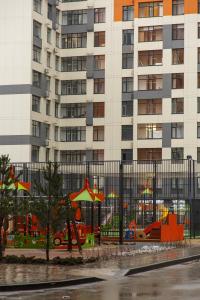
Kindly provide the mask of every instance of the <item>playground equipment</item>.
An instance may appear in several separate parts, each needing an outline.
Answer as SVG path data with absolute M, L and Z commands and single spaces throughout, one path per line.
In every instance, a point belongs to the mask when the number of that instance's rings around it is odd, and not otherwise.
M 135 241 L 144 241 L 142 240 L 148 241 L 152 240 L 162 242 L 171 242 L 184 240 L 184 225 L 182 224 L 177 224 L 177 215 L 175 214 L 171 214 L 169 213 L 166 217 L 165 223 L 163 223 L 163 219 L 159 221 L 154 222 L 148 226 L 143 230 L 138 230 L 136 229 L 136 225 L 135 223 L 133 227 L 129 227 L 130 231 L 132 232 L 132 236 Z M 131 236 L 130 234 L 129 239 Z

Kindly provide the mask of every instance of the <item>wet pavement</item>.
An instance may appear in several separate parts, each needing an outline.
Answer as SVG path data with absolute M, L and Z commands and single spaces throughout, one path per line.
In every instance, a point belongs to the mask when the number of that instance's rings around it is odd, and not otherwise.
M 0 294 L 0 300 L 41 300 L 58 300 L 62 299 L 75 300 L 86 300 L 90 299 L 95 300 L 131 300 L 135 299 L 142 300 L 187 300 L 191 299 L 196 300 L 200 300 L 200 262 L 193 262 L 149 272 L 141 273 L 141 274 L 119 279 L 112 279 L 102 283 L 79 286 L 71 288 L 59 289 L 48 291 L 44 290 L 35 292 L 35 291 L 20 293 L 12 293 Z
M 42 282 L 58 280 L 76 279 L 78 277 L 77 276 L 70 274 L 68 274 L 68 270 L 66 266 L 59 266 L 37 265 L 26 265 L 4 264 L 0 264 L 0 285 L 4 285 L 5 284 L 9 285 L 16 284 L 24 284 Z
M 108 280 L 122 278 L 127 271 L 132 268 L 164 261 L 171 260 L 188 256 L 196 255 L 200 253 L 200 247 L 183 248 L 179 248 L 167 250 L 160 252 L 156 251 L 160 249 L 155 247 L 153 249 L 149 247 L 141 249 L 135 254 L 131 252 L 127 253 L 122 252 L 122 256 L 113 258 L 108 260 L 101 259 L 99 262 L 82 265 L 74 266 L 30 265 L 24 265 L 0 264 L 0 285 L 9 284 L 22 284 L 39 282 L 50 281 L 56 281 L 80 278 L 93 276 L 94 277 L 102 278 Z M 129 256 L 124 256 L 129 254 Z M 152 251 L 156 252 L 152 253 Z

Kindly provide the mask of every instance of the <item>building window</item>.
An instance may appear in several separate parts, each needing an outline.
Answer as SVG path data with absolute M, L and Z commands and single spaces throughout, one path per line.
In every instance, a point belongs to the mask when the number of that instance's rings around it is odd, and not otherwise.
M 78 25 L 87 24 L 87 10 L 69 10 L 67 11 L 63 11 L 62 16 L 62 25 Z
M 41 88 L 41 75 L 42 77 L 41 73 L 38 72 L 33 70 L 33 86 L 39 88 Z
M 93 161 L 102 161 L 103 163 L 104 159 L 104 150 L 100 149 L 96 150 L 93 150 L 92 153 L 93 157 Z
M 134 31 L 133 29 L 129 29 L 127 30 L 123 30 L 122 35 L 123 35 L 122 37 L 123 45 L 133 45 L 134 43 Z
M 133 101 L 122 101 L 122 117 L 128 117 L 133 116 Z
M 65 57 L 61 58 L 61 68 L 62 72 L 71 72 L 86 71 L 86 56 L 76 56 L 72 57 Z
M 197 61 L 198 59 L 198 64 L 200 64 L 200 46 L 198 49 L 198 53 L 196 54 L 198 54 Z
M 55 69 L 56 71 L 60 71 L 60 57 L 56 55 L 55 58 Z
M 54 116 L 57 118 L 59 118 L 59 104 L 60 103 L 56 102 L 55 103 Z
M 172 89 L 184 89 L 184 73 L 173 73 L 172 76 Z
M 68 33 L 70 34 L 62 35 L 62 48 L 66 49 L 77 48 L 86 48 L 87 46 L 87 33 Z
M 48 19 L 52 20 L 53 18 L 53 6 L 50 4 L 48 4 L 47 17 Z
M 99 79 L 94 79 L 94 94 L 104 94 L 105 92 L 105 79 L 103 78 L 97 78 Z
M 49 52 L 47 52 L 47 67 L 50 68 L 51 68 L 51 53 Z
M 33 36 L 37 38 L 41 39 L 41 31 L 42 25 L 38 22 L 34 20 L 33 23 Z
M 33 46 L 33 61 L 40 63 L 41 61 L 41 48 L 37 47 L 38 46 Z
M 151 115 L 162 114 L 162 99 L 138 99 L 138 115 Z
M 172 64 L 175 65 L 180 64 L 184 64 L 184 49 L 182 48 L 178 49 L 172 49 Z
M 33 10 L 38 13 L 41 14 L 42 0 L 33 0 Z
M 124 162 L 130 161 L 129 162 L 133 160 L 133 149 L 122 149 L 121 152 L 121 160 Z
M 184 0 L 173 0 L 172 3 L 172 15 L 183 15 L 184 13 Z
M 56 34 L 56 47 L 60 48 L 60 35 L 57 31 Z
M 48 141 L 50 138 L 50 125 L 49 124 L 45 124 L 45 137 Z
M 197 100 L 197 113 L 200 113 L 200 97 L 198 97 Z
M 183 160 L 184 156 L 184 148 L 180 147 L 176 148 L 171 148 L 171 159 L 176 161 L 177 160 Z
M 141 139 L 161 139 L 162 137 L 162 124 L 158 124 L 154 123 L 156 124 L 138 124 L 137 131 L 137 136 L 138 140 Z
M 175 177 L 171 178 L 171 188 L 175 190 L 182 190 L 184 187 L 184 179 L 179 177 Z
M 139 33 L 138 38 L 139 42 L 147 42 L 158 41 L 162 41 L 163 39 L 163 27 L 161 26 L 146 26 L 144 27 L 139 27 Z
M 137 159 L 140 161 L 147 161 L 158 160 L 162 160 L 162 149 L 160 148 L 144 148 L 140 149 L 141 148 L 137 149 Z
M 198 72 L 198 88 L 200 88 L 200 72 Z
M 94 11 L 94 23 L 105 23 L 105 8 L 95 8 Z
M 66 104 L 61 104 L 61 118 L 85 118 L 86 116 L 86 104 L 84 103 L 68 103 Z
M 60 132 L 60 140 L 63 142 L 77 142 L 86 141 L 86 127 L 82 126 L 83 127 L 61 127 Z
M 59 141 L 59 128 L 60 127 L 56 126 L 54 128 L 54 139 L 55 141 Z
M 81 150 L 76 150 L 72 151 L 68 150 L 69 151 L 61 151 L 60 154 L 61 158 L 61 162 L 74 163 L 78 163 L 87 161 L 86 160 L 86 155 L 85 151 Z
M 122 80 L 122 93 L 132 93 L 133 91 L 133 78 L 131 77 L 123 77 Z
M 59 160 L 59 151 L 58 150 L 54 150 L 54 162 L 58 162 Z
M 172 27 L 172 40 L 184 40 L 184 24 L 173 24 Z
M 94 32 L 94 47 L 105 47 L 105 31 L 100 31 L 102 32 Z
M 47 28 L 47 41 L 50 45 L 51 43 L 51 29 L 49 28 Z
M 86 80 L 67 80 L 65 81 L 61 81 L 61 87 L 62 95 L 82 95 L 86 94 Z
M 183 139 L 184 137 L 184 123 L 172 123 L 171 126 L 171 138 L 174 139 Z
M 46 115 L 50 116 L 50 112 L 51 102 L 50 100 L 46 100 Z
M 48 148 L 47 147 L 45 153 L 46 151 L 45 157 L 46 155 L 46 162 L 49 162 L 50 158 L 50 149 Z
M 163 51 L 161 50 L 153 50 L 149 51 L 139 51 L 138 54 L 138 66 L 152 66 L 156 65 L 158 66 L 162 65 Z
M 95 55 L 94 58 L 94 69 L 97 70 L 104 70 L 105 68 L 105 55 Z
M 159 1 L 161 2 L 151 2 L 139 3 L 139 18 L 157 17 L 162 16 L 163 16 L 163 2 Z
M 134 6 L 123 6 L 123 21 L 132 21 L 134 18 Z
M 173 98 L 172 101 L 172 114 L 183 114 L 184 112 L 184 98 Z
M 197 147 L 197 162 L 200 163 L 200 147 Z M 199 185 L 200 187 L 200 184 Z
M 122 69 L 132 69 L 133 67 L 133 53 L 123 53 L 122 56 Z
M 160 75 L 139 75 L 138 78 L 138 89 L 142 91 L 143 90 L 159 90 L 163 88 L 163 75 L 159 74 Z
M 32 136 L 36 137 L 40 137 L 41 133 L 41 123 L 37 121 L 32 120 Z
M 131 125 L 122 125 L 121 129 L 122 129 L 121 133 L 122 133 L 121 137 L 122 141 L 134 140 L 133 139 L 133 126 Z
M 93 126 L 93 141 L 104 141 L 104 126 Z
M 40 97 L 33 95 L 32 96 L 32 111 L 37 112 L 39 113 L 40 111 Z
M 104 102 L 94 102 L 93 105 L 93 117 L 96 118 L 104 118 L 105 110 L 105 106 Z
M 200 138 L 200 122 L 197 122 L 197 138 Z
M 32 145 L 31 152 L 31 156 L 32 162 L 39 162 L 39 152 L 40 148 L 41 147 L 37 146 Z

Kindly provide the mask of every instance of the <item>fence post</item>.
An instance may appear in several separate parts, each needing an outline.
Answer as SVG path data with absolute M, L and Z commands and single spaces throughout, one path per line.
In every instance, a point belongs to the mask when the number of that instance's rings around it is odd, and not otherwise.
M 124 221 L 123 206 L 123 164 L 124 163 L 120 162 L 119 169 L 119 242 L 121 246 L 123 243 L 123 225 Z
M 157 186 L 156 182 L 157 180 L 157 162 L 155 161 L 153 162 L 154 166 L 153 164 L 154 171 L 153 180 L 153 222 L 156 222 L 157 218 L 157 216 L 156 209 L 157 211 L 156 202 L 156 196 L 157 190 L 156 192 Z
M 187 157 L 188 165 L 188 198 L 190 206 L 190 239 L 192 238 L 193 230 L 193 221 L 192 218 L 193 220 L 192 212 L 193 214 L 192 203 L 193 205 L 192 200 L 192 185 L 193 187 L 192 182 L 192 156 L 188 155 Z

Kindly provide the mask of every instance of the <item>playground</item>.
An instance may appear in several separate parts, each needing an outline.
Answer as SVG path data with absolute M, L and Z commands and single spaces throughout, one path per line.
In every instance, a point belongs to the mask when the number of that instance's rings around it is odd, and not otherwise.
M 53 193 L 41 196 L 34 187 L 35 180 L 40 186 L 40 192 L 45 186 L 45 169 L 49 164 L 14 164 L 9 167 L 7 183 L 0 182 L 1 193 L 11 193 L 14 197 L 16 209 L 22 204 L 28 204 L 22 209 L 13 211 L 13 215 L 4 226 L 1 234 L 7 248 L 32 249 L 46 249 L 48 236 L 48 249 L 75 251 L 88 249 L 105 244 L 111 244 L 160 243 L 170 243 L 182 241 L 186 238 L 191 238 L 198 234 L 198 224 L 195 219 L 194 209 L 191 204 L 197 202 L 198 190 L 195 184 L 195 172 L 191 168 L 192 161 L 186 160 L 176 164 L 172 161 L 152 162 L 141 164 L 141 162 L 133 162 L 127 165 L 117 162 L 86 163 L 81 165 L 57 164 L 57 174 L 61 179 L 59 195 L 54 196 Z M 30 208 L 37 203 L 37 208 Z M 21 174 L 24 180 L 18 179 Z M 50 170 L 54 166 L 50 164 Z

